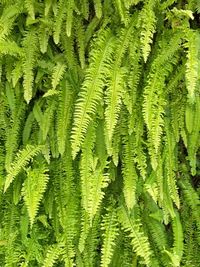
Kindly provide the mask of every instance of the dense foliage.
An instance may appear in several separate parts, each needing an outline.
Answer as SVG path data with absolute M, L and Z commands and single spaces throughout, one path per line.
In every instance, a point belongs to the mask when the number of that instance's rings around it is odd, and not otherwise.
M 42 267 L 61 266 L 96 267 L 173 266 L 200 267 L 200 202 L 199 198 L 200 152 L 200 4 L 199 0 L 58 0 L 0 0 L 0 203 L 0 266 L 13 267 L 19 266 Z

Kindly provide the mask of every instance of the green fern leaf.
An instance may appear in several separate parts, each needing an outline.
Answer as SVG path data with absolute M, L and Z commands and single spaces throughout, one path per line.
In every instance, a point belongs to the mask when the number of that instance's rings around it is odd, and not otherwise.
M 34 1 L 32 0 L 25 0 L 25 6 L 27 10 L 30 17 L 34 20 L 35 18 Z
M 124 206 L 121 206 L 118 211 L 119 220 L 122 225 L 122 226 L 126 232 L 129 232 L 129 236 L 130 236 L 132 241 L 131 241 L 133 248 L 133 249 L 137 255 L 141 257 L 146 265 L 149 266 L 150 266 L 151 260 L 151 256 L 152 252 L 151 251 L 149 242 L 143 231 L 142 231 L 140 223 L 130 216 L 127 210 Z
M 115 241 L 118 235 L 117 220 L 116 212 L 115 211 L 113 207 L 109 207 L 107 212 L 106 215 L 104 215 L 101 225 L 101 229 L 104 231 L 103 236 L 103 241 L 101 259 L 101 266 L 104 267 L 108 267 L 111 261 L 113 253 L 113 250 L 115 245 Z
M 133 144 L 133 136 L 130 136 L 127 134 L 128 135 L 123 138 L 124 149 L 123 158 L 122 163 L 123 161 L 123 170 L 122 168 L 123 174 L 123 185 L 124 183 L 123 190 L 124 196 L 126 204 L 129 210 L 131 210 L 134 206 L 136 203 L 136 187 L 138 178 L 137 175 L 134 164 Z
M 113 38 L 108 30 L 102 30 L 101 33 L 97 39 L 95 45 L 95 49 L 92 50 L 90 55 L 91 61 L 86 73 L 85 79 L 82 86 L 82 89 L 75 107 L 74 119 L 74 123 L 72 131 L 72 151 L 73 157 L 75 157 L 81 146 L 85 137 L 88 125 L 96 111 L 96 107 L 100 100 L 102 95 L 102 91 L 105 83 L 105 81 L 110 69 L 110 65 L 112 61 L 112 56 L 114 44 Z
M 73 18 L 74 4 L 75 6 L 74 0 L 68 0 L 67 3 L 66 18 L 66 33 L 69 38 L 71 36 L 71 32 L 73 24 Z
M 92 1 L 94 2 L 95 11 L 97 18 L 101 18 L 102 14 L 102 7 L 101 0 L 96 0 Z
M 182 258 L 184 245 L 183 243 L 183 234 L 182 225 L 180 220 L 179 213 L 176 211 L 175 210 L 176 215 L 173 220 L 172 223 L 173 230 L 174 236 L 174 242 L 173 251 L 174 255 L 178 256 L 179 266 Z
M 0 54 L 9 55 L 16 56 L 20 55 L 21 57 L 22 53 L 22 49 L 18 46 L 16 42 L 12 41 L 7 39 L 8 40 L 1 40 L 0 43 Z
M 5 181 L 4 188 L 4 192 L 6 191 L 16 176 L 18 175 L 22 168 L 24 168 L 32 158 L 41 152 L 42 146 L 39 146 L 27 145 L 25 148 L 18 153 L 14 162 L 13 162 L 8 170 L 8 173 Z
M 52 77 L 52 85 L 54 91 L 62 78 L 65 72 L 66 66 L 65 64 L 58 62 L 56 66 L 54 67 Z
M 62 26 L 66 13 L 66 8 L 68 4 L 67 1 L 63 0 L 60 0 L 57 6 L 57 8 L 55 18 L 55 24 L 53 28 L 54 28 L 54 33 L 53 35 L 54 41 L 57 45 L 58 44 L 60 40 L 61 30 L 62 30 Z
M 23 58 L 23 62 L 24 82 L 23 81 L 24 88 L 24 99 L 25 99 L 27 103 L 29 103 L 32 97 L 32 89 L 34 78 L 33 69 L 36 55 L 37 47 L 37 37 L 35 32 L 33 31 L 29 31 L 24 38 L 23 43 L 23 53 L 24 53 Z
M 24 200 L 25 203 L 27 207 L 28 213 L 30 220 L 31 227 L 32 227 L 36 216 L 38 211 L 39 205 L 40 203 L 46 188 L 49 177 L 47 173 L 49 171 L 48 170 L 45 166 L 40 163 L 40 164 L 39 168 L 27 169 L 27 177 L 23 184 L 22 193 Z
M 154 12 L 154 8 L 156 4 L 157 1 L 153 0 L 148 0 L 147 2 L 146 0 L 142 11 L 140 14 L 141 32 L 141 36 L 140 40 L 142 45 L 142 51 L 144 59 L 145 63 L 151 50 L 151 46 L 150 46 L 153 40 L 153 35 L 155 31 L 156 17 Z
M 71 121 L 72 113 L 72 105 L 74 97 L 71 85 L 67 79 L 61 83 L 61 87 L 60 89 L 61 91 L 59 95 L 59 102 L 57 116 L 57 124 L 58 122 L 57 129 L 58 149 L 59 153 L 62 155 L 63 155 L 65 151 L 66 141 L 66 132 L 69 131 L 70 119 Z
M 42 266 L 43 267 L 53 267 L 54 264 L 61 254 L 63 254 L 64 251 L 61 245 L 57 244 L 53 245 L 49 248 L 47 252 L 46 257 Z
M 193 102 L 195 101 L 195 94 L 198 77 L 199 69 L 199 64 L 197 60 L 197 58 L 199 58 L 200 47 L 199 42 L 200 44 L 200 37 L 198 32 L 196 31 L 192 31 L 192 30 L 187 32 L 187 42 L 185 46 L 188 48 L 187 54 L 186 71 L 186 83 L 188 91 L 188 96 L 190 101 Z

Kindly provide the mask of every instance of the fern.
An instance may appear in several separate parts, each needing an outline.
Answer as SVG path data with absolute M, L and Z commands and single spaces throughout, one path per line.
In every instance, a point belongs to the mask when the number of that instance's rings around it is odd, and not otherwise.
M 34 79 L 33 68 L 34 65 L 37 48 L 37 37 L 35 32 L 33 31 L 29 31 L 24 38 L 23 43 L 23 65 L 24 81 L 23 86 L 24 84 L 24 99 L 25 99 L 27 103 L 29 103 L 32 97 L 32 88 Z
M 66 67 L 65 65 L 59 62 L 58 62 L 54 69 L 53 68 L 52 81 L 52 86 L 53 90 L 55 90 L 57 86 L 59 83 L 59 82 L 62 78 L 62 77 L 64 74 Z
M 46 0 L 42 1 L 26 0 L 0 0 L 0 206 L 0 266 L 45 266 L 91 267 L 95 266 L 124 267 L 138 266 L 165 267 L 174 266 L 193 267 L 200 266 L 199 252 L 200 248 L 199 198 L 200 150 L 199 43 L 199 16 L 200 6 L 197 0 L 180 1 L 134 0 Z
M 122 95 L 123 93 L 127 94 L 124 91 L 126 72 L 126 68 L 121 67 L 121 63 L 123 59 L 124 54 L 129 44 L 131 35 L 133 32 L 136 16 L 133 16 L 132 21 L 131 19 L 130 25 L 121 32 L 120 33 L 120 37 L 116 53 L 117 53 L 117 57 L 113 63 L 113 68 L 111 71 L 111 76 L 109 80 L 108 87 L 106 91 L 106 101 L 107 107 L 105 111 L 106 129 L 108 137 L 109 142 L 111 142 L 115 126 L 116 126 L 118 117 L 120 110 Z
M 124 137 L 124 151 L 123 168 L 123 172 L 124 186 L 123 191 L 126 204 L 129 210 L 131 210 L 134 206 L 136 203 L 136 186 L 138 178 L 137 175 L 134 164 L 133 151 L 132 149 L 133 145 L 133 136 L 130 136 L 128 135 Z
M 13 161 L 10 167 L 9 167 L 7 176 L 5 181 L 4 188 L 4 192 L 6 191 L 16 176 L 18 175 L 22 168 L 24 168 L 32 158 L 41 152 L 42 146 L 39 146 L 27 145 L 26 148 L 25 148 L 18 153 L 14 162 Z
M 187 34 L 187 42 L 186 46 L 188 50 L 187 54 L 186 73 L 186 83 L 188 91 L 188 97 L 191 102 L 194 102 L 195 100 L 195 92 L 197 83 L 198 73 L 198 69 L 199 67 L 197 61 L 196 63 L 196 58 L 200 57 L 199 56 L 199 33 L 197 32 L 189 31 Z
M 31 227 L 32 227 L 36 216 L 38 211 L 39 205 L 45 191 L 47 183 L 49 178 L 47 173 L 48 169 L 44 166 L 40 166 L 39 168 L 28 169 L 27 172 L 27 177 L 23 185 L 22 192 L 25 204 L 26 204 L 28 211 L 28 215 L 29 213 Z
M 71 86 L 68 80 L 66 80 L 66 81 L 62 83 L 61 90 L 60 88 L 61 91 L 59 95 L 59 100 L 60 98 L 57 115 L 58 119 L 57 118 L 58 123 L 57 128 L 58 150 L 61 155 L 63 155 L 65 151 L 66 142 L 66 138 L 65 136 L 67 131 L 69 131 L 68 129 L 70 124 L 71 114 L 73 99 L 74 95 L 73 94 Z
M 55 262 L 63 252 L 63 251 L 62 247 L 58 244 L 56 244 L 52 246 L 48 249 L 46 256 L 46 257 L 42 266 L 45 267 L 53 267 L 53 266 Z
M 101 266 L 105 267 L 110 265 L 108 264 L 110 264 L 113 252 L 114 243 L 116 238 L 118 234 L 117 223 L 117 217 L 115 212 L 112 207 L 110 207 L 107 212 L 102 221 L 102 225 L 101 227 L 104 232 L 103 237 L 104 239 L 102 247 L 102 251 Z
M 141 47 L 143 55 L 144 60 L 146 63 L 149 54 L 151 50 L 151 45 L 156 26 L 156 18 L 154 10 L 155 6 L 157 1 L 151 0 L 147 0 L 149 1 L 146 1 L 142 11 L 140 14 L 141 31 L 141 37 L 140 39 L 142 47 Z
M 32 0 L 25 0 L 25 6 L 27 10 L 30 17 L 34 20 L 35 18 L 34 1 Z
M 66 18 L 66 32 L 68 37 L 72 36 L 71 35 L 71 31 L 73 23 L 73 13 L 75 6 L 74 0 L 69 0 L 67 3 Z
M 114 42 L 110 32 L 108 30 L 102 31 L 103 31 L 102 35 L 97 40 L 96 49 L 92 51 L 90 56 L 91 60 L 89 68 L 88 68 L 86 76 L 82 86 L 82 90 L 80 94 L 79 99 L 76 104 L 75 108 L 74 123 L 72 131 L 72 147 L 73 157 L 75 157 L 80 148 L 81 145 L 84 139 L 85 134 L 87 130 L 88 125 L 92 118 L 91 118 L 95 111 L 95 105 L 97 105 L 100 100 L 102 93 L 106 76 L 109 70 L 111 61 L 112 61 L 112 57 Z
M 151 261 L 151 254 L 150 245 L 147 238 L 143 232 L 140 228 L 140 223 L 134 220 L 128 213 L 128 212 L 124 206 L 121 206 L 119 209 L 118 213 L 119 215 L 119 219 L 122 225 L 122 226 L 125 230 L 125 231 L 129 232 L 129 236 L 130 236 L 132 241 L 131 241 L 133 248 L 137 255 L 141 257 L 146 265 L 149 266 Z

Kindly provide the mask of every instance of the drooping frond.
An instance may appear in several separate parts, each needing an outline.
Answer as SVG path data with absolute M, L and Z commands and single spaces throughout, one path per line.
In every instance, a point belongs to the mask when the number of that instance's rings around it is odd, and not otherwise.
M 142 47 L 141 47 L 143 55 L 144 61 L 146 62 L 148 57 L 151 50 L 151 45 L 153 41 L 153 36 L 155 32 L 156 24 L 156 17 L 154 9 L 158 1 L 154 0 L 146 0 L 142 11 L 140 14 L 139 20 L 140 20 L 139 24 L 141 24 L 141 35 L 140 39 Z
M 97 18 L 101 18 L 102 14 L 102 7 L 101 0 L 96 0 L 92 1 L 94 2 L 95 11 Z
M 135 32 L 134 30 L 134 26 L 136 19 L 137 21 L 137 16 L 133 16 L 131 19 L 130 23 L 126 28 L 121 31 L 119 35 L 120 35 L 119 40 L 117 43 L 116 54 L 117 55 L 113 63 L 108 83 L 108 87 L 106 90 L 106 104 L 107 106 L 105 111 L 106 129 L 106 133 L 108 137 L 109 142 L 111 142 L 115 126 L 116 126 L 122 100 L 122 95 L 127 93 L 124 89 L 125 86 L 126 68 L 121 66 L 122 61 L 125 53 L 129 45 L 129 42 L 131 42 L 131 35 Z
M 66 68 L 66 65 L 62 63 L 58 62 L 56 66 L 54 67 L 52 77 L 52 87 L 54 91 L 56 88 L 63 76 Z
M 24 36 L 23 45 L 23 67 L 24 79 L 23 83 L 24 87 L 24 99 L 25 99 L 28 104 L 32 98 L 32 89 L 33 85 L 34 77 L 33 71 L 36 54 L 37 48 L 37 37 L 35 32 L 33 31 L 29 31 L 30 32 L 27 32 L 25 38 Z
M 138 179 L 137 173 L 136 172 L 134 158 L 133 147 L 133 135 L 128 136 L 128 132 L 124 137 L 123 140 L 124 150 L 122 162 L 123 164 L 123 170 L 122 168 L 123 174 L 123 191 L 126 204 L 129 210 L 133 208 L 136 203 L 136 187 Z
M 53 267 L 54 264 L 59 257 L 63 252 L 63 249 L 61 245 L 60 244 L 57 244 L 53 245 L 49 248 L 47 252 L 46 257 L 42 266 L 43 267 Z
M 40 163 L 40 164 L 41 165 L 36 168 L 31 169 L 27 169 L 27 177 L 23 184 L 22 193 L 24 200 L 25 204 L 26 204 L 30 220 L 31 227 L 32 227 L 36 216 L 38 211 L 39 205 L 40 203 L 46 188 L 49 177 L 47 171 L 48 173 L 48 170 L 45 166 Z
M 91 61 L 84 80 L 80 94 L 75 107 L 74 119 L 74 123 L 72 131 L 72 149 L 73 157 L 75 157 L 81 146 L 85 137 L 88 125 L 96 111 L 96 106 L 99 102 L 101 98 L 103 88 L 108 74 L 110 69 L 110 65 L 112 61 L 112 56 L 114 43 L 113 38 L 109 30 L 102 30 L 95 43 L 96 48 L 91 50 L 90 57 Z
M 167 251 L 168 250 L 164 251 L 167 253 L 171 260 L 173 266 L 178 267 L 180 266 L 181 261 L 183 253 L 183 234 L 182 227 L 178 213 L 176 211 L 176 215 L 173 220 L 172 223 L 174 237 L 173 252 Z
M 58 44 L 60 40 L 60 36 L 61 34 L 63 21 L 65 17 L 66 13 L 66 7 L 67 3 L 65 2 L 68 2 L 64 0 L 60 0 L 57 6 L 56 7 L 56 13 L 54 27 L 53 26 L 54 31 L 53 38 L 54 38 L 54 42 L 57 44 Z
M 157 165 L 157 161 L 156 156 L 158 152 L 160 145 L 161 138 L 163 130 L 163 126 L 164 122 L 163 119 L 165 111 L 166 100 L 165 100 L 163 91 L 165 86 L 165 80 L 168 76 L 172 69 L 173 60 L 176 58 L 175 55 L 180 46 L 181 39 L 179 34 L 175 34 L 170 40 L 167 46 L 164 48 L 163 53 L 159 54 L 154 60 L 152 64 L 152 68 L 149 74 L 148 82 L 147 83 L 144 94 L 144 100 L 143 109 L 145 122 L 147 126 L 148 130 L 149 137 L 148 138 L 150 142 L 149 152 L 151 156 L 151 160 L 153 169 L 156 169 Z M 171 60 L 169 64 L 169 59 Z
M 72 106 L 73 101 L 74 97 L 73 89 L 72 88 L 69 81 L 67 80 L 63 82 L 62 82 L 59 95 L 59 104 L 57 114 L 57 123 L 58 121 L 57 128 L 58 150 L 61 155 L 63 155 L 65 151 L 66 143 L 66 136 L 67 130 L 69 133 L 69 128 L 71 116 Z
M 103 235 L 102 255 L 101 260 L 101 265 L 102 267 L 106 267 L 110 264 L 113 252 L 114 247 L 115 245 L 115 241 L 118 235 L 117 220 L 116 212 L 113 207 L 109 207 L 109 208 L 102 221 L 102 223 L 101 227 L 104 232 Z
M 127 209 L 123 206 L 121 206 L 118 211 L 119 220 L 122 225 L 122 226 L 126 232 L 128 232 L 131 239 L 131 244 L 132 242 L 133 249 L 139 257 L 141 257 L 144 262 L 147 266 L 150 266 L 151 258 L 151 252 L 150 245 L 147 238 L 141 228 L 141 224 L 134 218 L 128 213 Z
M 64 4 L 67 4 L 66 17 L 66 33 L 69 38 L 71 36 L 71 32 L 73 23 L 73 13 L 75 6 L 75 1 L 73 0 L 69 0 Z
M 195 94 L 197 83 L 199 72 L 199 64 L 197 60 L 195 59 L 199 58 L 200 44 L 199 46 L 200 40 L 199 32 L 190 30 L 187 34 L 187 43 L 184 45 L 186 46 L 188 51 L 187 52 L 186 72 L 186 82 L 188 93 L 188 95 L 189 101 L 194 102 L 195 100 Z
M 33 157 L 40 153 L 42 148 L 42 146 L 38 146 L 28 145 L 26 147 L 17 154 L 16 159 L 12 162 L 10 167 L 9 167 L 7 176 L 5 181 L 4 188 L 4 192 L 6 191 L 16 176 L 18 175 L 22 168 L 24 168 Z
M 29 15 L 31 18 L 32 19 L 34 20 L 35 18 L 34 1 L 32 0 L 25 0 L 25 6 L 27 10 Z

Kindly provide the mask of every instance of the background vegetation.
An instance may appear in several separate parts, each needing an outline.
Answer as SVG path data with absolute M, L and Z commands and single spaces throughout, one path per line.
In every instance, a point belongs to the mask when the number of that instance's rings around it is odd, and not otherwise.
M 111 267 L 146 266 L 175 266 L 195 267 L 200 266 L 200 208 L 199 204 L 200 146 L 200 31 L 200 4 L 198 0 L 179 1 L 171 0 L 43 0 L 0 0 L 0 199 L 0 266 L 12 267 L 21 266 L 37 267 L 66 266 L 90 267 L 94 266 Z

